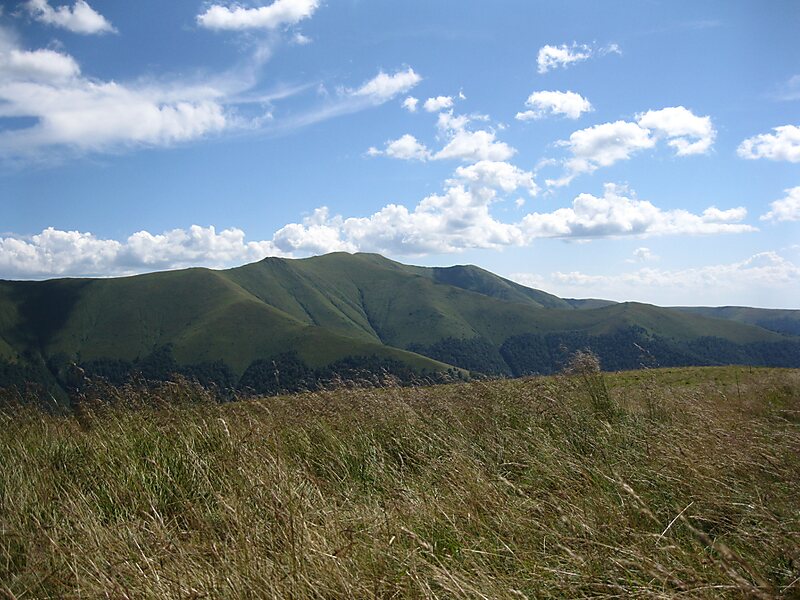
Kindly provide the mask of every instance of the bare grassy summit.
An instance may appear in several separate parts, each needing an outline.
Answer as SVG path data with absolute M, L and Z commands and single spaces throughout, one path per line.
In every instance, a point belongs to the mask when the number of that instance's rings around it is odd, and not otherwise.
M 168 383 L 155 390 L 111 389 L 83 401 L 72 416 L 52 416 L 30 409 L 4 409 L 0 419 L 0 598 L 787 598 L 800 596 L 800 371 L 728 367 L 659 370 L 600 375 L 589 361 L 576 363 L 573 375 L 414 388 L 345 389 L 224 404 L 214 404 L 203 390 Z

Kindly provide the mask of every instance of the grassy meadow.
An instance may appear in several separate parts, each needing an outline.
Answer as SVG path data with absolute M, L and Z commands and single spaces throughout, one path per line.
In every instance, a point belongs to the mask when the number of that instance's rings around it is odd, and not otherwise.
M 346 389 L 219 404 L 187 384 L 166 384 L 152 390 L 95 388 L 68 417 L 13 406 L 0 410 L 0 598 L 662 598 L 800 598 L 800 371 L 730 367 L 653 370 L 600 375 L 589 361 L 560 376 L 408 388 Z

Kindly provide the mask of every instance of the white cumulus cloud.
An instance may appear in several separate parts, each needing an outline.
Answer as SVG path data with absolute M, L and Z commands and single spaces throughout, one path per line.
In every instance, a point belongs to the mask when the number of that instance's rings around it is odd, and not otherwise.
M 568 184 L 579 174 L 592 172 L 601 167 L 609 166 L 620 160 L 627 160 L 633 153 L 655 146 L 655 141 L 649 131 L 633 122 L 619 121 L 601 124 L 573 132 L 568 140 L 558 143 L 570 150 L 572 157 L 565 161 L 566 173 L 561 179 L 547 180 L 548 185 L 559 186 Z
M 492 207 L 520 188 L 534 196 L 536 191 L 533 175 L 509 164 L 488 161 L 457 168 L 453 177 L 446 182 L 443 192 L 427 196 L 412 208 L 390 203 L 368 217 L 332 216 L 325 206 L 301 223 L 291 223 L 277 232 L 270 243 L 286 254 L 327 252 L 337 250 L 376 252 L 409 256 L 433 253 L 451 253 L 473 248 L 499 248 L 509 246 L 525 246 L 540 238 L 555 238 L 583 240 L 631 236 L 641 238 L 666 235 L 705 235 L 756 231 L 753 227 L 741 222 L 747 214 L 743 208 L 721 210 L 711 207 L 699 214 L 680 209 L 664 210 L 647 201 L 626 197 L 619 187 L 607 183 L 603 197 L 581 194 L 574 199 L 571 206 L 544 213 L 530 213 L 517 222 L 504 222 L 492 214 Z
M 246 242 L 243 230 L 232 228 L 217 233 L 214 227 L 202 227 L 195 225 L 186 230 L 177 229 L 158 234 L 142 231 L 134 233 L 122 242 L 98 237 L 88 232 L 66 231 L 49 228 L 28 238 L 16 237 L 0 237 L 0 276 L 7 278 L 40 278 L 58 276 L 109 276 L 194 266 L 223 267 L 258 260 L 270 255 L 282 255 L 270 242 Z
M 56 83 L 76 77 L 80 74 L 80 68 L 78 64 L 72 57 L 53 50 L 43 49 L 28 51 L 12 48 L 0 48 L 0 73 L 8 83 L 12 81 L 23 82 L 31 82 Z
M 31 124 L 21 128 L 11 128 L 0 131 L 0 157 L 23 158 L 36 157 L 45 150 L 81 152 L 114 150 L 134 146 L 168 145 L 194 139 L 229 128 L 234 124 L 225 105 L 226 90 L 211 83 L 158 83 L 139 81 L 132 83 L 109 81 L 84 76 L 77 61 L 70 55 L 50 49 L 25 50 L 19 47 L 7 30 L 0 28 L 0 123 L 6 118 L 32 118 Z
M 452 179 L 448 180 L 443 192 L 429 195 L 412 208 L 397 204 L 389 204 L 367 217 L 346 217 L 331 214 L 327 207 L 320 207 L 300 223 L 290 223 L 276 232 L 270 242 L 276 250 L 288 254 L 315 254 L 339 250 L 350 251 L 366 251 L 405 255 L 420 255 L 430 253 L 457 252 L 467 248 L 494 248 L 524 245 L 526 241 L 520 228 L 512 223 L 504 223 L 491 215 L 491 206 L 503 200 L 502 196 L 524 188 L 531 196 L 537 193 L 533 175 L 507 163 L 481 162 L 469 166 L 457 168 Z
M 770 205 L 771 210 L 760 217 L 760 220 L 767 221 L 800 221 L 800 186 L 785 190 L 786 196 L 785 198 L 771 202 Z
M 506 161 L 516 153 L 516 149 L 504 142 L 497 139 L 497 135 L 493 130 L 481 129 L 473 130 L 468 128 L 473 118 L 466 115 L 453 115 L 452 111 L 439 113 L 437 125 L 440 135 L 444 140 L 444 146 L 435 153 L 408 133 L 395 140 L 387 142 L 383 151 L 372 148 L 367 151 L 369 155 L 383 154 L 397 159 L 434 160 L 461 160 L 465 162 L 488 161 Z
M 542 288 L 564 297 L 591 297 L 625 301 L 657 302 L 663 305 L 759 305 L 788 307 L 785 299 L 794 298 L 800 291 L 800 267 L 773 250 L 758 253 L 739 261 L 675 270 L 644 267 L 634 271 L 611 274 L 588 274 L 580 271 L 554 272 L 544 276 L 532 273 L 517 273 L 510 275 L 512 279 L 524 285 Z
M 800 162 L 800 127 L 792 125 L 785 125 L 773 128 L 774 133 L 760 134 L 744 140 L 739 146 L 737 152 L 740 157 L 753 160 L 763 158 L 779 161 Z
M 628 260 L 628 262 L 648 262 L 657 260 L 659 257 L 653 253 L 651 249 L 647 247 L 638 247 L 633 252 L 633 258 Z
M 252 8 L 248 8 L 238 4 L 226 5 L 214 4 L 208 7 L 205 12 L 197 16 L 197 24 L 208 29 L 221 30 L 275 29 L 285 25 L 292 25 L 313 15 L 319 5 L 319 0 L 276 0 L 269 5 Z
M 440 96 L 429 98 L 425 101 L 423 107 L 426 112 L 436 112 L 452 108 L 454 101 L 451 96 Z
M 402 107 L 408 111 L 413 113 L 417 111 L 418 101 L 419 103 L 419 99 L 411 96 L 407 96 L 402 103 Z
M 667 145 L 675 149 L 675 155 L 680 156 L 707 153 L 712 145 L 716 134 L 709 116 L 699 117 L 683 106 L 652 110 L 637 116 L 637 122 L 619 120 L 612 123 L 604 123 L 573 132 L 568 140 L 557 143 L 569 150 L 572 156 L 563 161 L 567 171 L 561 178 L 547 180 L 548 185 L 557 187 L 569 184 L 578 174 L 591 173 L 601 167 L 607 167 L 619 161 L 628 159 L 634 154 L 646 149 L 655 147 L 659 140 L 666 140 Z
M 406 255 L 418 255 L 430 253 L 455 252 L 468 248 L 494 248 L 511 245 L 521 245 L 524 241 L 518 227 L 500 222 L 491 215 L 489 207 L 497 195 L 489 188 L 469 189 L 461 185 L 452 185 L 441 194 L 433 194 L 425 198 L 412 210 L 398 204 L 389 204 L 368 217 L 331 217 L 321 223 L 317 220 L 307 220 L 302 224 L 291 224 L 278 231 L 273 239 L 276 246 L 284 252 L 308 251 L 312 245 L 315 252 L 343 249 Z M 320 239 L 327 240 L 327 246 L 314 245 Z M 327 216 L 327 208 L 323 214 Z
M 683 106 L 665 108 L 660 110 L 652 110 L 638 116 L 638 124 L 642 127 L 649 129 L 657 136 L 667 137 L 667 144 L 675 149 L 677 155 L 682 156 L 705 153 L 710 149 L 716 135 L 709 116 L 697 116 Z
M 579 94 L 569 91 L 565 92 L 557 91 L 538 91 L 531 94 L 524 104 L 530 109 L 516 114 L 516 120 L 529 120 L 540 119 L 550 115 L 562 115 L 571 119 L 578 119 L 581 114 L 593 110 L 590 102 Z
M 387 142 L 386 147 L 384 151 L 379 151 L 371 148 L 370 155 L 384 154 L 390 157 L 405 160 L 417 160 L 424 161 L 430 159 L 430 152 L 425 145 L 421 143 L 413 136 L 408 133 L 395 140 Z
M 35 117 L 37 122 L 29 127 L 0 133 L 0 154 L 25 154 L 53 146 L 88 151 L 107 150 L 122 146 L 143 145 L 166 145 L 189 140 L 226 129 L 228 118 L 222 105 L 218 103 L 213 90 L 185 89 L 183 97 L 175 98 L 176 91 L 156 88 L 136 88 L 113 82 L 96 82 L 84 79 L 76 79 L 67 85 L 56 87 L 44 83 L 22 82 L 0 83 L 0 98 L 6 102 L 0 106 L 0 117 Z
M 39 278 L 55 276 L 106 276 L 192 266 L 225 267 L 261 259 L 266 256 L 301 256 L 338 251 L 370 251 L 403 256 L 452 253 L 474 248 L 524 247 L 539 238 L 586 239 L 631 236 L 642 238 L 663 235 L 720 234 L 753 231 L 753 227 L 741 223 L 747 212 L 742 208 L 721 210 L 711 207 L 699 215 L 683 210 L 662 210 L 650 202 L 624 196 L 622 189 L 608 183 L 602 198 L 580 193 L 569 206 L 544 213 L 530 213 L 517 222 L 505 222 L 491 213 L 494 205 L 510 200 L 509 195 L 521 190 L 534 197 L 537 189 L 532 174 L 508 163 L 485 161 L 457 168 L 441 192 L 428 195 L 411 208 L 391 202 L 369 216 L 332 215 L 327 207 L 319 207 L 299 223 L 290 223 L 277 230 L 269 240 L 246 241 L 244 231 L 234 228 L 217 232 L 214 227 L 195 226 L 156 234 L 139 230 L 122 241 L 101 238 L 88 232 L 66 231 L 50 228 L 30 237 L 12 236 L 0 237 L 0 278 Z
M 746 209 L 741 207 L 725 210 L 709 207 L 700 215 L 682 209 L 662 210 L 648 201 L 625 197 L 623 189 L 613 184 L 606 184 L 603 196 L 599 197 L 586 193 L 579 194 L 573 201 L 571 207 L 561 208 L 549 213 L 531 213 L 522 218 L 521 227 L 529 238 L 552 237 L 588 239 L 602 237 L 677 235 L 689 235 L 750 232 L 757 229 L 741 222 L 746 216 Z
M 143 78 L 132 81 L 103 80 L 83 74 L 77 61 L 66 53 L 49 49 L 28 50 L 21 48 L 12 32 L 0 26 L 0 126 L 4 119 L 26 118 L 30 120 L 24 127 L 0 128 L 0 157 L 23 162 L 96 152 L 111 152 L 131 148 L 172 145 L 228 131 L 253 131 L 261 129 L 288 130 L 380 105 L 417 84 L 422 78 L 409 67 L 393 73 L 381 72 L 357 88 L 338 87 L 337 94 L 306 112 L 277 122 L 272 115 L 271 103 L 308 89 L 302 85 L 275 93 L 253 97 L 245 93 L 259 83 L 258 71 L 264 57 L 255 56 L 244 66 L 226 73 L 173 81 Z
M 526 189 L 531 196 L 537 195 L 538 187 L 535 182 L 533 173 L 523 170 L 516 166 L 506 162 L 483 160 L 468 166 L 461 166 L 456 168 L 453 181 L 463 181 L 474 187 L 487 187 L 499 190 L 508 194 L 520 189 Z
M 433 156 L 436 160 L 449 159 L 457 159 L 467 161 L 476 161 L 480 160 L 497 161 L 509 160 L 517 151 L 506 143 L 496 139 L 496 135 L 493 131 L 481 130 L 472 131 L 466 130 L 456 131 L 444 147 Z
M 117 32 L 116 30 L 106 18 L 95 10 L 84 0 L 78 0 L 71 6 L 61 6 L 54 9 L 47 0 L 29 0 L 22 5 L 32 18 L 43 23 L 65 29 L 77 34 L 100 34 Z
M 221 73 L 195 73 L 177 79 L 149 74 L 130 80 L 98 78 L 82 72 L 81 65 L 70 55 L 58 49 L 24 49 L 12 31 L 0 25 L 0 158 L 18 162 L 44 162 L 71 156 L 152 146 L 167 146 L 230 131 L 251 132 L 262 130 L 286 132 L 318 122 L 375 107 L 413 88 L 422 78 L 409 66 L 392 73 L 383 71 L 356 87 L 338 86 L 333 94 L 320 82 L 319 89 L 325 90 L 308 109 L 277 117 L 274 103 L 308 90 L 312 85 L 281 86 L 276 92 L 263 92 L 262 67 L 270 57 L 270 40 L 252 43 L 246 60 Z M 317 0 L 275 0 L 259 6 L 255 3 L 220 2 L 207 4 L 197 18 L 198 25 L 213 29 L 272 29 L 291 26 L 313 15 L 321 3 Z M 30 0 L 23 5 L 38 19 L 85 19 L 88 6 L 83 0 L 55 9 L 45 0 Z M 291 28 L 290 44 L 303 45 L 312 40 Z M 3 127 L 9 119 L 20 120 L 11 127 Z

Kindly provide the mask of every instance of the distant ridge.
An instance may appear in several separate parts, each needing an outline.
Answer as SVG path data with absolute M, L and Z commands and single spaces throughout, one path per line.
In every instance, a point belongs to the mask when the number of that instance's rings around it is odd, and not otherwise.
M 773 331 L 790 335 L 800 335 L 800 310 L 776 309 L 767 309 L 733 306 L 723 307 L 675 307 L 676 310 L 708 317 L 724 319 L 757 326 Z

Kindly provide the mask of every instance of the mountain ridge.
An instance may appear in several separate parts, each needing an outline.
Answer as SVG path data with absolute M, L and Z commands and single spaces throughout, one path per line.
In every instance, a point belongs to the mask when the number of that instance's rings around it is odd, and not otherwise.
M 115 278 L 66 278 L 35 282 L 0 281 L 0 358 L 9 364 L 59 363 L 136 365 L 168 347 L 176 365 L 222 364 L 238 379 L 255 363 L 289 355 L 306 369 L 322 369 L 345 360 L 370 357 L 422 374 L 468 371 L 507 375 L 556 371 L 566 352 L 589 347 L 599 352 L 606 368 L 634 368 L 648 364 L 709 364 L 743 362 L 781 366 L 800 365 L 800 338 L 791 332 L 800 311 L 693 309 L 664 308 L 642 303 L 565 299 L 515 283 L 476 266 L 428 267 L 406 265 L 375 254 L 336 253 L 303 259 L 270 258 L 227 270 L 195 268 Z M 789 333 L 762 327 L 756 322 L 785 324 Z

